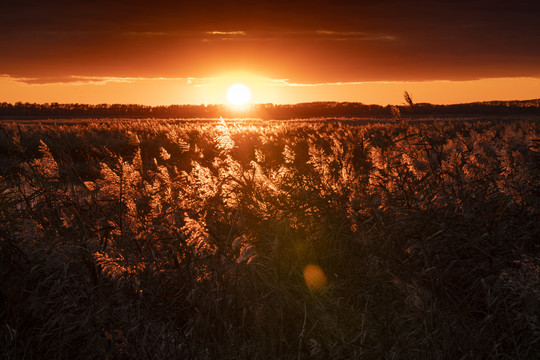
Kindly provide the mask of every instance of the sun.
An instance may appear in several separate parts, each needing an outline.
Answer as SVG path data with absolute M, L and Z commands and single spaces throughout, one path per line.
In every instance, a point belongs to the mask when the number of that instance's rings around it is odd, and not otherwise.
M 230 104 L 235 105 L 243 105 L 249 102 L 251 97 L 251 93 L 250 89 L 246 86 L 242 84 L 235 84 L 230 86 L 227 92 L 227 98 Z

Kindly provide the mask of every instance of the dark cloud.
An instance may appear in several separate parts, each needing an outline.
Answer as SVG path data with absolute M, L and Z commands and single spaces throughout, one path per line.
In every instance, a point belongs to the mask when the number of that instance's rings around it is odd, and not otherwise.
M 121 76 L 205 76 L 204 72 L 244 67 L 299 81 L 411 80 L 434 79 L 470 79 L 482 77 L 540 76 L 540 3 L 536 1 L 461 0 L 455 1 L 282 1 L 260 2 L 242 0 L 233 2 L 215 1 L 88 1 L 58 1 L 4 1 L 0 15 L 0 69 L 4 73 L 20 76 L 116 75 Z

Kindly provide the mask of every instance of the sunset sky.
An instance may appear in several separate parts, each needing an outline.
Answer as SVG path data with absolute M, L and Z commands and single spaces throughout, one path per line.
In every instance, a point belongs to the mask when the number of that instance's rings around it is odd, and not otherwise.
M 0 102 L 17 102 L 137 103 L 150 105 L 224 103 L 228 86 L 242 82 L 251 88 L 253 103 L 293 103 L 315 101 L 354 101 L 370 104 L 398 104 L 403 102 L 403 91 L 411 92 L 414 101 L 444 104 L 476 101 L 540 98 L 540 1 L 459 0 L 455 1 L 293 1 L 137 1 L 3 1 L 0 14 Z

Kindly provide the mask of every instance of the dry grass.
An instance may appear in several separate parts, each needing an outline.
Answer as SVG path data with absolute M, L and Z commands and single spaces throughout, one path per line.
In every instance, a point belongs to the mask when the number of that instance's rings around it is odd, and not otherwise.
M 539 127 L 537 122 L 450 122 L 373 124 L 308 122 L 223 122 L 185 123 L 140 122 L 45 124 L 1 124 L 0 129 L 0 276 L 0 353 L 8 359 L 167 358 L 221 359 L 314 358 L 372 359 L 389 358 L 534 358 L 540 356 L 540 258 L 538 217 L 540 186 Z M 308 265 L 318 276 L 306 287 L 304 271 Z

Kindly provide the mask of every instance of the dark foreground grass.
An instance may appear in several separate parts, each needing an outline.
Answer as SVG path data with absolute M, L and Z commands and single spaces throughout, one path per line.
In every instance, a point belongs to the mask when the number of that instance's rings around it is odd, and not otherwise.
M 540 183 L 539 126 L 537 122 L 490 122 L 466 123 L 437 122 L 420 124 L 230 123 L 177 124 L 142 122 L 1 125 L 0 132 L 1 168 L 0 191 L 0 350 L 2 357 L 13 359 L 145 359 L 187 358 L 202 359 L 336 358 L 383 359 L 535 358 L 540 356 L 540 268 L 538 212 Z M 313 278 L 306 269 L 316 269 Z

